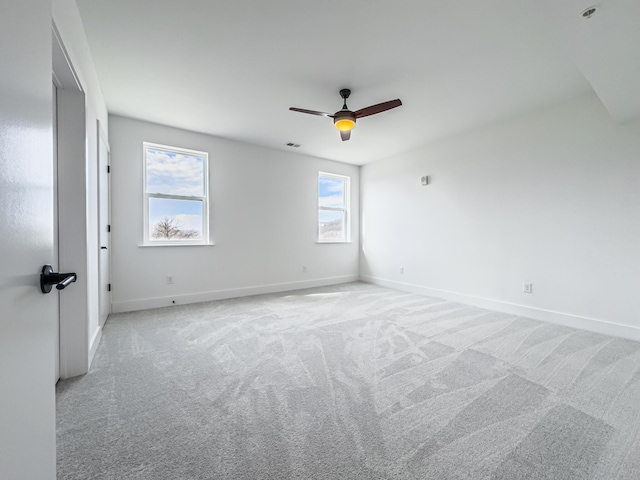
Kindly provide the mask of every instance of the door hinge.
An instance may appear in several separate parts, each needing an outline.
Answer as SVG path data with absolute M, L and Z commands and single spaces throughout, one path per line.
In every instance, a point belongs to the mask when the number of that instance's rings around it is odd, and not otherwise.
M 111 226 L 109 225 L 107 225 L 107 232 L 110 233 L 111 231 Z
M 109 282 L 108 287 L 108 291 L 111 292 L 111 285 Z
M 111 166 L 107 165 L 107 173 L 110 173 L 110 167 Z

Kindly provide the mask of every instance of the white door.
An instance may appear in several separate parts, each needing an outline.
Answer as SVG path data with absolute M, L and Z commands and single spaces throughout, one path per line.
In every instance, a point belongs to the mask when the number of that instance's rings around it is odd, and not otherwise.
M 58 271 L 59 262 L 58 257 L 58 241 L 59 237 L 58 224 L 58 192 L 57 188 L 58 164 L 58 127 L 57 88 L 54 81 L 52 83 L 52 110 L 53 116 L 52 120 L 53 130 L 53 146 L 52 150 L 53 154 L 53 166 L 52 170 L 53 176 L 53 199 L 52 203 L 53 209 L 53 239 L 54 245 L 51 264 L 54 271 Z M 55 309 L 57 312 L 57 317 L 54 322 L 54 359 L 55 363 L 54 386 L 60 378 L 60 320 L 59 311 L 60 313 L 58 290 L 54 290 L 50 293 L 54 298 Z
M 99 291 L 100 313 L 100 325 L 103 326 L 110 312 L 111 306 L 110 259 L 111 252 L 110 231 L 110 154 L 108 140 L 98 120 L 98 149 L 99 213 Z
M 52 380 L 54 368 L 54 326 L 57 316 L 55 295 L 45 295 L 40 292 L 39 280 L 43 265 L 52 263 L 53 254 L 52 101 L 51 74 L 51 2 L 39 0 L 20 0 L 0 3 L 0 192 L 0 478 L 54 480 L 56 475 L 55 428 L 55 390 Z

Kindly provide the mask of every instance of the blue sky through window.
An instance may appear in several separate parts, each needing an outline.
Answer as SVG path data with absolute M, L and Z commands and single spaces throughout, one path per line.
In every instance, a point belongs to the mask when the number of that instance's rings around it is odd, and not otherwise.
M 202 197 L 204 193 L 204 157 L 164 151 L 151 148 L 146 148 L 147 193 L 158 194 L 188 196 L 197 196 Z
M 345 201 L 344 202 L 345 179 L 325 176 L 319 176 L 318 182 L 319 194 L 319 206 L 330 207 L 337 207 L 339 208 L 344 207 Z

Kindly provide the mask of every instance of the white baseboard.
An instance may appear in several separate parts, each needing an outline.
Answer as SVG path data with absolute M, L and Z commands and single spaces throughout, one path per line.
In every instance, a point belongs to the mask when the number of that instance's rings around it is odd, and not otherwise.
M 101 340 L 102 334 L 102 328 L 103 327 L 99 326 L 96 332 L 91 341 L 89 350 L 88 365 L 89 370 L 90 368 Z
M 112 313 L 120 313 L 183 304 L 187 304 L 262 294 L 282 292 L 358 281 L 360 277 L 356 274 L 347 276 L 333 277 L 311 280 L 264 285 L 221 290 L 191 294 L 185 294 L 163 297 L 146 298 L 112 303 Z
M 361 281 L 399 290 L 422 295 L 440 298 L 491 310 L 525 317 L 556 324 L 589 331 L 602 334 L 640 341 L 640 328 L 616 323 L 605 320 L 592 318 L 513 303 L 427 287 L 394 281 L 365 275 L 360 275 Z

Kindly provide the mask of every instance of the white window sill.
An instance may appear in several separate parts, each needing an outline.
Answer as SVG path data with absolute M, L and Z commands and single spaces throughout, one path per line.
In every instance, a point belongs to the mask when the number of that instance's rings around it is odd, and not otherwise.
M 173 243 L 155 243 L 139 244 L 138 247 L 144 247 L 142 248 L 151 247 L 182 247 L 186 246 L 193 247 L 200 247 L 215 246 L 215 243 L 184 243 L 177 242 Z

